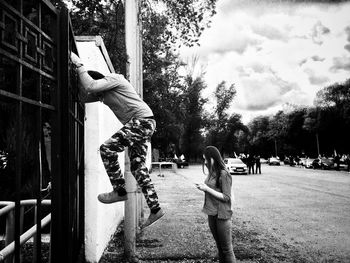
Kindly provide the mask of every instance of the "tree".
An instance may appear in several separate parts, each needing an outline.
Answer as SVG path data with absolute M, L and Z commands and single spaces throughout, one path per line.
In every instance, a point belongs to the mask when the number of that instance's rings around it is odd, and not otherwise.
M 273 116 L 273 118 L 271 118 L 269 128 L 267 133 L 270 139 L 270 143 L 275 145 L 275 151 L 274 153 L 277 157 L 279 154 L 279 148 L 281 148 L 282 149 L 284 145 L 284 141 L 287 134 L 287 118 L 286 114 L 282 111 L 279 111 L 278 113 Z
M 196 44 L 199 45 L 198 40 L 202 33 L 211 23 L 211 17 L 216 14 L 216 4 L 217 0 L 177 0 L 179 1 L 167 0 L 148 1 L 144 0 L 142 6 L 143 24 L 153 16 L 159 15 L 163 16 L 166 20 L 165 22 L 167 26 L 161 35 L 156 36 L 164 40 L 164 48 L 169 49 L 174 47 L 174 44 L 182 45 L 182 44 L 190 47 Z M 161 13 L 156 10 L 163 6 L 164 12 Z
M 305 113 L 304 117 L 304 121 L 303 128 L 310 133 L 315 135 L 315 143 L 317 151 L 317 156 L 320 155 L 319 135 L 320 129 L 320 108 L 316 107 L 312 107 L 314 108 L 309 108 Z
M 267 116 L 258 116 L 249 122 L 247 126 L 248 126 L 249 132 L 248 140 L 250 144 L 251 148 L 251 151 L 267 157 L 269 157 L 274 153 L 274 149 L 273 145 L 271 145 L 269 137 L 267 133 L 270 123 L 270 118 Z
M 238 138 L 239 131 L 247 132 L 248 131 L 245 125 L 241 121 L 241 116 L 235 113 L 229 114 L 228 110 L 236 94 L 236 90 L 234 84 L 227 86 L 225 81 L 222 81 L 217 87 L 214 94 L 216 99 L 216 103 L 215 108 L 212 114 L 206 113 L 205 121 L 205 125 L 207 132 L 207 136 L 206 138 L 207 144 L 214 145 L 225 155 L 232 155 L 239 150 L 238 148 L 239 144 Z M 241 145 L 240 149 L 243 148 Z
M 324 138 L 322 142 L 325 151 L 329 154 L 335 149 L 339 152 L 348 152 L 350 147 L 350 143 L 348 139 L 348 135 L 350 132 L 350 78 L 343 83 L 336 83 L 324 88 L 318 92 L 314 103 L 319 109 L 319 117 L 318 130 Z
M 236 95 L 236 90 L 234 84 L 233 84 L 228 87 L 226 86 L 226 82 L 222 81 L 217 87 L 215 92 L 215 96 L 217 103 L 216 107 L 215 112 L 219 121 L 227 118 L 227 111 L 234 98 Z
M 201 133 L 201 129 L 203 125 L 202 120 L 203 107 L 206 101 L 206 100 L 201 97 L 201 91 L 207 87 L 203 79 L 202 74 L 194 79 L 190 72 L 185 79 L 185 85 L 186 89 L 183 95 L 184 99 L 185 110 L 184 133 L 182 141 L 181 146 L 182 151 L 184 151 L 187 158 L 196 160 L 202 156 L 204 145 L 204 141 L 203 137 Z
M 127 59 L 125 45 L 125 35 L 124 12 L 124 5 L 122 0 L 107 1 L 103 2 L 96 0 L 88 1 L 72 0 L 73 6 L 71 13 L 71 17 L 75 35 L 100 35 L 103 39 L 114 67 L 116 71 L 124 75 L 126 74 L 126 67 Z
M 316 97 L 314 103 L 316 106 L 323 107 L 330 107 L 334 106 L 338 107 L 342 107 L 350 104 L 350 78 L 343 83 L 336 83 L 326 87 L 317 92 Z

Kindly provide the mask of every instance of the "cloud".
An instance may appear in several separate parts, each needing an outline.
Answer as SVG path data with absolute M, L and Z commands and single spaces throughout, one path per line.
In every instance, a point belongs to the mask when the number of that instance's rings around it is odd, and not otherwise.
M 312 61 L 317 62 L 322 62 L 326 59 L 317 55 L 313 55 L 315 56 L 310 57 Z M 300 67 L 304 65 L 304 64 L 308 62 L 309 58 L 305 58 L 301 60 L 300 60 L 298 64 Z
M 270 40 L 279 40 L 285 42 L 289 41 L 288 40 L 288 34 L 285 32 L 283 32 L 279 29 L 275 27 L 265 24 L 263 25 L 259 23 L 252 26 L 252 28 L 253 32 Z
M 308 75 L 308 78 L 311 84 L 316 85 L 324 84 L 325 83 L 329 81 L 329 78 L 326 76 L 320 76 L 316 75 L 314 71 L 312 69 L 308 68 L 303 71 Z
M 243 89 L 242 92 L 245 100 L 245 104 L 241 106 L 243 109 L 253 111 L 265 110 L 270 108 L 280 103 L 281 101 L 281 97 L 280 95 L 282 92 L 278 86 L 274 84 L 272 80 L 260 80 L 249 78 L 242 80 Z
M 311 37 L 314 43 L 320 45 L 323 43 L 323 36 L 330 33 L 330 29 L 326 27 L 319 21 L 312 27 Z
M 238 66 L 234 69 L 238 72 L 239 77 L 249 77 L 253 75 L 262 74 L 269 74 L 276 75 L 276 74 L 271 68 L 271 66 L 265 65 L 259 62 L 254 61 L 254 62 L 249 63 L 244 66 Z
M 239 66 L 235 68 L 237 69 L 236 70 L 240 78 L 241 77 L 250 77 L 251 73 L 246 71 L 244 68 L 245 67 Z
M 217 46 L 212 49 L 212 52 L 219 54 L 225 54 L 233 51 L 239 54 L 243 54 L 250 46 L 255 46 L 261 43 L 262 42 L 257 39 L 256 39 L 246 36 L 242 36 L 244 37 L 233 39 L 232 40 L 232 41 L 224 43 L 217 43 Z
M 316 0 L 307 1 L 312 3 L 304 4 L 297 0 L 221 0 L 217 2 L 218 14 L 213 19 L 212 26 L 203 32 L 200 40 L 201 46 L 187 53 L 194 53 L 200 56 L 201 60 L 206 66 L 206 72 L 205 77 L 208 87 L 204 92 L 208 97 L 212 95 L 217 84 L 224 80 L 230 83 L 236 83 L 237 95 L 232 106 L 232 111 L 242 113 L 245 122 L 258 114 L 273 113 L 281 109 L 281 105 L 288 102 L 297 105 L 312 105 L 316 92 L 322 87 L 348 78 L 350 67 L 350 24 L 349 15 L 350 3 L 334 4 L 330 2 L 323 4 Z
M 324 58 L 319 57 L 321 56 L 316 55 L 315 55 L 310 58 L 314 61 L 318 61 L 322 62 L 326 59 Z
M 347 41 L 350 42 L 350 26 L 347 26 L 345 29 L 345 31 L 347 35 Z
M 307 62 L 308 59 L 306 58 L 304 59 L 303 59 L 298 63 L 300 67 Z
M 347 41 L 350 42 L 350 26 L 347 26 L 345 29 L 345 31 L 347 35 Z M 344 47 L 346 50 L 350 52 L 350 44 L 346 44 Z
M 336 72 L 340 70 L 350 71 L 350 57 L 336 57 L 334 58 L 333 59 L 333 65 L 330 69 L 331 72 Z
M 262 74 L 257 74 L 253 73 L 249 78 L 247 77 L 241 79 L 241 84 L 238 90 L 238 99 L 241 99 L 240 108 L 246 110 L 257 111 L 266 110 L 282 103 L 285 101 L 285 97 L 288 97 L 288 94 L 294 90 L 299 90 L 298 84 L 285 81 L 280 78 L 272 72 L 266 67 L 266 71 Z
M 261 63 L 256 62 L 251 65 L 252 70 L 256 73 L 261 73 L 272 72 L 271 67 L 266 65 L 261 64 Z
M 348 44 L 343 47 L 350 52 L 350 44 Z

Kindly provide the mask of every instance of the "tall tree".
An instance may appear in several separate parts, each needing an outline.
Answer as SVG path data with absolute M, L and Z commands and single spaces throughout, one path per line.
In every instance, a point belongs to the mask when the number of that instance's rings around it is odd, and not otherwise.
M 201 129 L 203 125 L 202 122 L 203 107 L 206 101 L 206 100 L 201 97 L 201 91 L 207 87 L 203 79 L 203 75 L 193 78 L 193 75 L 187 75 L 185 79 L 185 85 L 186 89 L 183 95 L 184 99 L 185 111 L 184 132 L 183 139 L 181 145 L 181 149 L 185 152 L 185 156 L 188 158 L 196 161 L 202 155 L 204 144 L 204 140 L 201 133 Z
M 236 95 L 236 90 L 234 84 L 227 86 L 225 81 L 222 81 L 217 87 L 215 93 L 216 103 L 217 101 L 215 112 L 219 121 L 227 119 L 227 112 L 226 112 L 230 106 L 233 100 Z
M 268 131 L 270 124 L 270 118 L 267 116 L 258 116 L 252 120 L 248 123 L 249 133 L 248 139 L 250 143 L 251 149 L 250 147 L 249 151 L 268 157 L 270 157 L 273 153 L 274 155 L 274 147 L 271 143 L 270 141 L 270 137 L 268 135 Z
M 242 123 L 240 114 L 231 113 L 227 113 L 233 100 L 236 95 L 236 90 L 234 84 L 228 86 L 225 81 L 223 81 L 217 85 L 214 95 L 216 100 L 216 104 L 213 113 L 206 113 L 205 120 L 206 127 L 207 131 L 207 137 L 206 135 L 207 144 L 215 145 L 224 155 L 233 155 L 234 153 L 239 151 L 238 146 L 239 142 L 237 137 L 240 131 L 247 132 L 246 126 Z

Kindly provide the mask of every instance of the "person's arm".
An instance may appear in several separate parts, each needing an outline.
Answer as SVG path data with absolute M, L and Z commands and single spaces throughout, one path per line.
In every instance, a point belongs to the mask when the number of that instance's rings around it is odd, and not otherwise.
M 106 78 L 95 80 L 87 73 L 87 69 L 86 71 L 83 65 L 77 69 L 77 72 L 79 76 L 79 80 L 81 85 L 85 91 L 85 92 L 92 93 L 97 93 L 109 90 L 115 87 L 117 83 L 114 81 L 110 81 Z
M 99 95 L 101 94 L 97 93 L 87 93 L 82 90 L 80 90 L 79 94 L 79 98 L 82 102 L 86 103 L 90 103 L 99 101 L 101 100 Z
M 71 54 L 71 58 L 72 62 L 76 65 L 76 69 L 79 79 L 79 81 L 82 87 L 86 93 L 96 93 L 111 89 L 115 87 L 116 83 L 114 82 L 109 81 L 105 78 L 97 80 L 94 80 L 87 72 L 81 60 L 76 54 L 72 52 Z
M 226 201 L 224 194 L 213 189 L 207 186 L 207 185 L 203 183 L 199 183 L 195 185 L 197 186 L 196 187 L 200 190 L 204 192 L 206 192 L 208 193 L 217 199 L 221 201 Z
M 228 202 L 231 198 L 231 192 L 232 180 L 227 173 L 228 172 L 222 172 L 221 176 L 220 177 L 222 187 L 222 192 L 217 191 L 211 188 L 205 184 L 204 183 L 200 183 L 196 184 L 196 187 L 200 190 L 208 193 L 219 200 L 223 202 Z

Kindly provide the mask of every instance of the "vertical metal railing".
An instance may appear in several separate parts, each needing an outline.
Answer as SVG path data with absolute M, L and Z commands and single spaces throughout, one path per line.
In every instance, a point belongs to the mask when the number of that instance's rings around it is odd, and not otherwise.
M 23 235 L 29 238 L 35 234 L 32 257 L 34 262 L 41 261 L 42 256 L 41 231 L 41 220 L 44 215 L 41 206 L 44 197 L 41 192 L 43 176 L 48 182 L 50 170 L 43 173 L 43 134 L 43 115 L 50 116 L 51 121 L 58 115 L 56 110 L 54 97 L 50 90 L 54 89 L 57 79 L 57 73 L 54 62 L 57 57 L 55 52 L 57 43 L 54 33 L 57 28 L 57 19 L 58 11 L 47 1 L 6 1 L 0 0 L 0 56 L 1 62 L 0 71 L 1 75 L 0 98 L 1 107 L 0 150 L 4 153 L 7 165 L 1 167 L 2 178 L 8 178 L 6 182 L 1 182 L 1 200 L 6 200 L 14 202 L 14 206 L 7 217 L 0 218 L 6 225 L 5 241 L 6 247 L 0 250 L 8 256 L 6 261 L 20 262 L 25 259 L 22 254 Z M 42 90 L 48 87 L 43 85 L 44 78 L 53 81 L 47 91 L 49 99 L 44 99 Z M 36 200 L 26 211 L 22 205 L 23 199 L 28 197 Z M 42 20 L 43 11 L 49 22 L 45 26 Z M 36 218 L 30 222 L 27 217 L 31 214 Z M 51 156 L 45 155 L 45 162 L 51 161 Z M 51 33 L 43 28 L 51 28 Z M 31 229 L 31 235 L 26 234 Z M 31 224 L 35 225 L 28 230 Z M 53 62 L 48 64 L 48 60 Z
M 71 50 L 76 51 L 72 28 L 67 9 L 62 6 L 58 8 L 52 5 L 48 0 L 32 1 L 19 0 L 15 1 L 0 0 L 0 134 L 0 181 L 0 201 L 9 201 L 13 206 L 6 216 L 0 215 L 0 232 L 2 224 L 12 229 L 4 233 L 6 246 L 10 243 L 12 247 L 0 248 L 0 252 L 5 248 L 7 262 L 22 262 L 27 260 L 23 254 L 23 246 L 28 239 L 32 239 L 32 262 L 49 262 L 49 258 L 43 258 L 44 248 L 42 240 L 43 226 L 51 221 L 50 230 L 45 230 L 50 236 L 51 262 L 59 262 L 63 258 L 68 262 L 76 262 L 82 254 L 84 235 L 84 164 L 83 160 L 84 134 L 84 105 L 78 102 L 77 95 L 76 77 L 70 67 L 69 54 Z M 45 198 L 51 199 L 51 210 L 42 206 Z M 29 198 L 36 201 L 27 206 L 23 207 L 23 200 Z M 51 180 L 52 192 L 41 191 Z M 28 221 L 28 215 L 33 215 L 34 220 Z
M 58 121 L 60 134 L 61 134 L 58 151 L 61 155 L 60 163 L 56 166 L 59 170 L 60 176 L 56 177 L 53 192 L 53 219 L 52 246 L 52 255 L 60 255 L 60 257 L 52 257 L 52 262 L 60 262 L 60 258 L 65 258 L 65 262 L 76 262 L 81 257 L 83 252 L 84 228 L 84 182 L 83 178 L 84 168 L 83 164 L 84 130 L 84 105 L 78 101 L 77 78 L 69 60 L 69 55 L 71 51 L 77 52 L 76 49 L 72 27 L 67 9 L 61 9 L 59 29 L 60 31 L 60 43 L 59 78 L 61 90 L 59 96 L 59 104 L 61 115 Z

